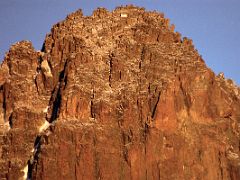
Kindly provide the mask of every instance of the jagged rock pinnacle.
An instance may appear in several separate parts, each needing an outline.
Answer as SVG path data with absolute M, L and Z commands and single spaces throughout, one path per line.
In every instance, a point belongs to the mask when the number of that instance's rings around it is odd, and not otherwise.
M 240 178 L 239 137 L 240 107 L 240 89 L 230 80 L 225 79 L 222 75 L 216 76 L 207 66 L 193 45 L 192 40 L 181 37 L 180 33 L 174 31 L 174 26 L 169 23 L 162 13 L 145 11 L 145 9 L 133 6 L 117 7 L 112 13 L 103 8 L 96 9 L 91 16 L 83 16 L 81 9 L 69 15 L 64 21 L 55 24 L 46 38 L 41 51 L 35 51 L 29 41 L 22 41 L 12 46 L 6 55 L 0 70 L 0 170 L 0 178 L 5 179 L 127 179 L 226 179 L 236 180 Z

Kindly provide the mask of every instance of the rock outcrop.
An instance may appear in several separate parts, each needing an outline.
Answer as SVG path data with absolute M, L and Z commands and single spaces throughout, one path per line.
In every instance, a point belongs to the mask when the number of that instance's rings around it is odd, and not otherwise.
M 95 10 L 92 16 L 83 16 L 81 9 L 71 14 L 63 21 L 53 26 L 51 33 L 46 36 L 42 51 L 36 51 L 28 41 L 19 42 L 12 46 L 6 55 L 0 70 L 0 179 L 14 180 L 19 179 L 64 179 L 137 179 L 168 179 L 235 180 L 240 179 L 240 141 L 239 137 L 240 119 L 240 89 L 230 80 L 225 79 L 222 74 L 217 76 L 208 68 L 190 40 L 181 36 L 161 13 L 155 12 L 148 12 L 141 8 L 130 6 L 116 8 L 112 13 L 102 8 Z

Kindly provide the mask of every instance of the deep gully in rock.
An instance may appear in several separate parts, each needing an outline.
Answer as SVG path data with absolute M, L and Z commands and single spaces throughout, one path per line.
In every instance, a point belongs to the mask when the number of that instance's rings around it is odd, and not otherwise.
M 26 180 L 31 180 L 32 178 L 32 173 L 34 165 L 38 158 L 39 153 L 40 155 L 41 145 L 41 140 L 44 135 L 48 135 L 52 133 L 51 132 L 46 130 L 51 126 L 54 126 L 55 124 L 56 119 L 57 121 L 60 106 L 61 102 L 61 88 L 64 82 L 65 84 L 66 82 L 66 69 L 68 61 L 66 61 L 64 67 L 64 69 L 60 72 L 59 77 L 59 82 L 54 89 L 55 89 L 52 93 L 49 103 L 49 104 L 43 111 L 45 114 L 46 112 L 46 117 L 45 121 L 43 125 L 39 127 L 38 135 L 35 140 L 34 147 L 31 151 L 33 154 L 29 160 L 28 160 L 27 164 L 23 169 L 24 174 L 23 179 Z M 47 116 L 49 109 L 51 106 L 53 107 L 50 119 L 47 118 Z M 56 91 L 57 93 L 54 92 Z M 54 96 L 55 94 L 55 98 Z

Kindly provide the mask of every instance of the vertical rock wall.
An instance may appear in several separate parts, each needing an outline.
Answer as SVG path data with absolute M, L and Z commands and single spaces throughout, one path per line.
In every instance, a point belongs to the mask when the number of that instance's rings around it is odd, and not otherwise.
M 128 6 L 116 8 L 113 13 L 101 8 L 94 11 L 92 16 L 85 17 L 80 10 L 71 14 L 63 21 L 53 26 L 51 33 L 47 35 L 42 52 L 35 52 L 30 42 L 24 41 L 12 46 L 1 66 L 0 75 L 0 124 L 1 128 L 0 141 L 0 179 L 143 179 L 227 179 L 236 180 L 240 178 L 239 137 L 240 109 L 240 91 L 231 80 L 225 80 L 222 75 L 217 76 L 207 67 L 190 40 L 181 36 L 161 13 L 146 11 L 142 8 Z

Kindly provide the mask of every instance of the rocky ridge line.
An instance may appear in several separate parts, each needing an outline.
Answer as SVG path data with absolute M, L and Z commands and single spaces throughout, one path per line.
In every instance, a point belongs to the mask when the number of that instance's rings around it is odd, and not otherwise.
M 116 8 L 112 13 L 102 7 L 94 11 L 92 16 L 83 17 L 81 10 L 69 15 L 65 20 L 53 26 L 51 33 L 47 35 L 42 51 L 36 52 L 29 41 L 22 41 L 12 46 L 6 56 L 0 70 L 0 102 L 2 106 L 0 113 L 0 124 L 4 125 L 2 134 L 0 138 L 0 179 L 9 179 L 138 179 L 238 179 L 240 163 L 239 153 L 240 89 L 230 80 L 225 80 L 221 73 L 218 77 L 207 67 L 190 40 L 181 36 L 161 13 L 146 11 L 142 8 L 130 6 Z

